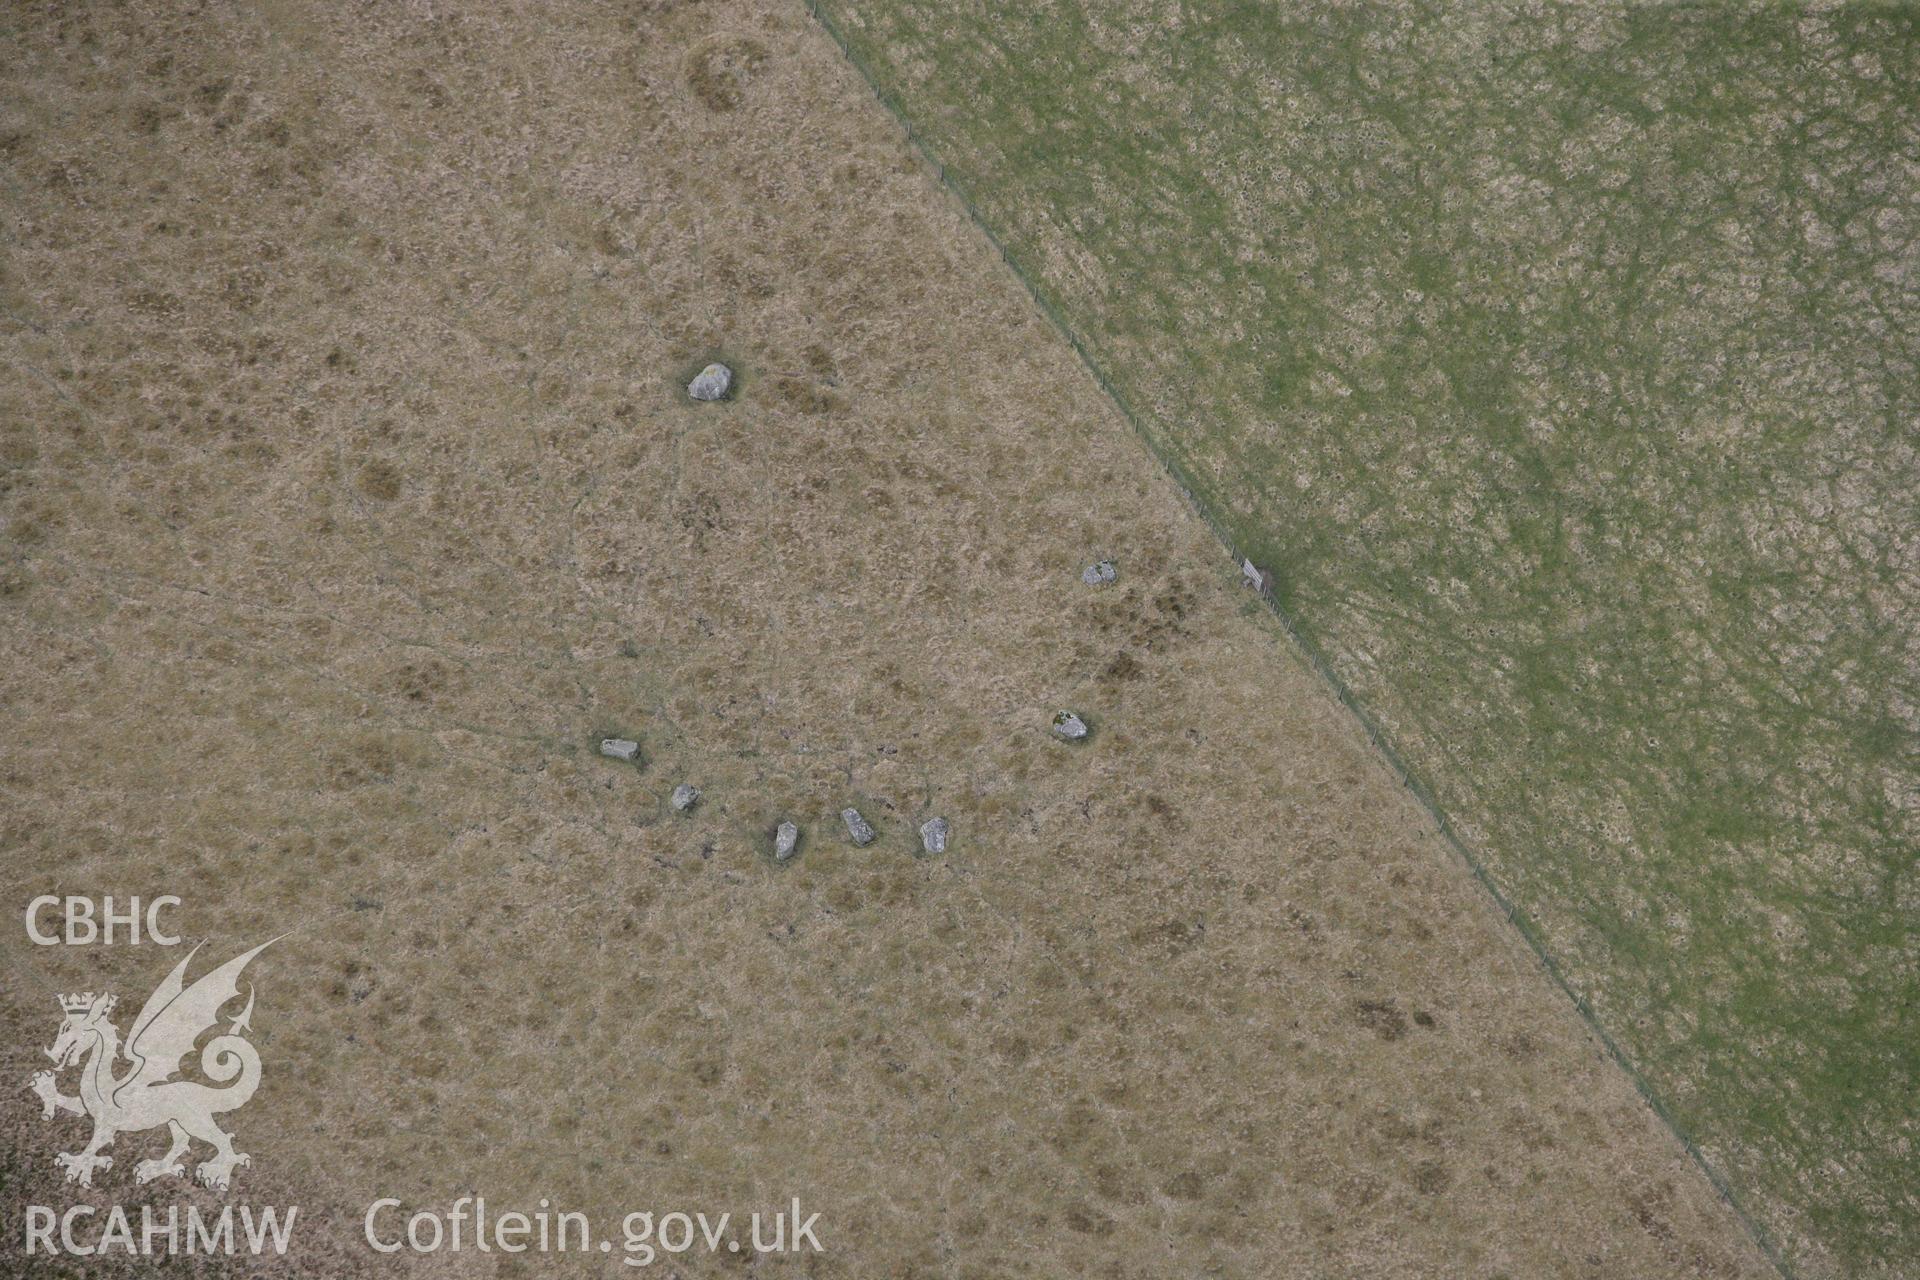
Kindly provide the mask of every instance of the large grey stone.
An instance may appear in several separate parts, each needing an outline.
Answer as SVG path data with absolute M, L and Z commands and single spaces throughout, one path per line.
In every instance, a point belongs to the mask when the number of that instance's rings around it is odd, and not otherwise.
M 621 738 L 607 738 L 600 742 L 599 751 L 604 756 L 628 762 L 635 761 L 639 757 L 640 748 L 637 742 Z
M 785 861 L 791 858 L 797 851 L 800 835 L 799 828 L 790 821 L 780 823 L 776 830 L 774 852 L 776 860 Z
M 688 783 L 682 783 L 675 787 L 671 793 L 670 804 L 675 811 L 684 812 L 692 808 L 699 798 L 701 793 L 699 789 Z
M 951 829 L 950 824 L 945 817 L 934 817 L 922 825 L 919 830 L 924 850 L 929 854 L 940 854 L 946 851 Z
M 732 369 L 720 363 L 710 363 L 688 384 L 688 394 L 694 399 L 700 401 L 715 401 L 724 397 L 730 388 L 733 377 Z
M 1067 741 L 1078 741 L 1087 737 L 1089 730 L 1085 722 L 1077 715 L 1070 711 L 1062 710 L 1053 717 L 1052 730 L 1055 736 Z
M 874 829 L 855 808 L 850 807 L 842 811 L 841 815 L 847 827 L 850 838 L 856 846 L 864 847 L 872 843 L 876 837 Z
M 1103 586 L 1112 584 L 1117 578 L 1117 567 L 1112 561 L 1100 561 L 1090 565 L 1083 571 L 1082 582 L 1090 586 Z

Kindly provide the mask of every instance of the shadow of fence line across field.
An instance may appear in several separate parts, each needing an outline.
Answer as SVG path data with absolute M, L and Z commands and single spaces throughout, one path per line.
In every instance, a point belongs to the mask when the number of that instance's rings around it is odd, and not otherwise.
M 1728 1182 L 1697 1147 L 1609 1033 L 1549 951 L 1532 921 L 1507 897 L 1455 829 L 1430 789 L 1416 776 L 1316 643 L 1271 590 L 1272 575 L 1260 572 L 1257 594 L 1332 694 L 1359 723 L 1372 747 L 1382 756 L 1432 820 L 1440 834 L 1517 933 L 1560 991 L 1571 1001 L 1589 1031 L 1707 1178 L 1769 1261 L 1788 1280 L 1794 1280 L 1794 1270 L 1768 1232 L 1746 1209 Z M 1048 322 L 1068 341 L 1079 360 L 1158 465 L 1175 484 L 1190 510 L 1207 525 L 1238 568 L 1252 563 L 1229 532 L 1196 496 L 1183 467 L 1167 455 L 1072 327 L 1009 250 L 898 103 L 889 95 L 819 0 L 803 0 L 810 14 L 903 132 L 915 154 L 932 171 L 943 190 L 960 204 L 974 228 L 987 240 Z

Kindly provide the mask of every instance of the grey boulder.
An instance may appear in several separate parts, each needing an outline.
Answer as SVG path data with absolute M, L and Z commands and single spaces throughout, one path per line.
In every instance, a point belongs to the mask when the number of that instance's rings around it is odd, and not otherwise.
M 798 827 L 790 821 L 780 823 L 776 830 L 774 852 L 775 859 L 783 862 L 791 858 L 797 850 L 800 834 Z
M 728 366 L 716 362 L 706 366 L 688 385 L 688 395 L 698 401 L 717 401 L 724 397 L 730 389 L 734 374 Z
M 1070 711 L 1062 710 L 1055 715 L 1052 722 L 1052 731 L 1055 736 L 1067 741 L 1078 741 L 1087 737 L 1089 732 L 1087 724 L 1077 715 Z
M 876 837 L 874 829 L 855 808 L 850 807 L 842 811 L 841 816 L 846 825 L 850 837 L 855 846 L 864 847 L 872 843 Z
M 929 854 L 940 854 L 946 851 L 951 829 L 948 820 L 943 817 L 935 817 L 920 826 L 919 831 L 924 851 Z

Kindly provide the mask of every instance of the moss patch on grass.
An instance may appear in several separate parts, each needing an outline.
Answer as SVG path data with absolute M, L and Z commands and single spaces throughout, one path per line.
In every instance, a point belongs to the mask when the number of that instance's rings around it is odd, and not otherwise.
M 1920 569 L 1916 531 L 1920 213 L 1920 22 L 1913 10 L 1862 4 L 1819 15 L 1731 6 L 1568 7 L 1122 4 L 1029 6 L 827 0 L 827 16 L 1138 417 L 1152 444 L 1244 551 L 1274 570 L 1276 594 L 1388 733 L 1670 1110 L 1806 1268 L 1864 1274 L 1920 1255 L 1920 1189 L 1910 1151 L 1919 1039 L 1914 851 L 1920 844 Z

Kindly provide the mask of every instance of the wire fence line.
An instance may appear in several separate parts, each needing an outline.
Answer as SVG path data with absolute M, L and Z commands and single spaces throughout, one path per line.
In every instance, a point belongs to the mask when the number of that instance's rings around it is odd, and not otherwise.
M 1701 1151 L 1596 1016 L 1593 1008 L 1546 946 L 1537 925 L 1509 899 L 1453 825 L 1434 793 L 1415 773 L 1332 664 L 1324 650 L 1272 590 L 1270 574 L 1256 574 L 1255 591 L 1328 690 L 1357 721 L 1369 741 L 1424 810 L 1440 834 L 1563 994 L 1570 1000 L 1590 1032 L 1707 1179 L 1775 1269 L 1787 1280 L 1794 1280 L 1794 1269 L 1772 1236 L 1748 1210 L 1724 1176 Z M 816 23 L 828 34 L 858 76 L 900 127 L 918 158 L 931 170 L 946 193 L 960 204 L 976 231 L 985 237 L 1049 323 L 1066 339 L 1083 366 L 1177 488 L 1189 509 L 1206 524 L 1237 566 L 1252 565 L 1232 534 L 1196 495 L 1186 468 L 1170 456 L 1063 315 L 1010 251 L 929 142 L 914 127 L 900 103 L 885 89 L 820 0 L 803 0 Z

